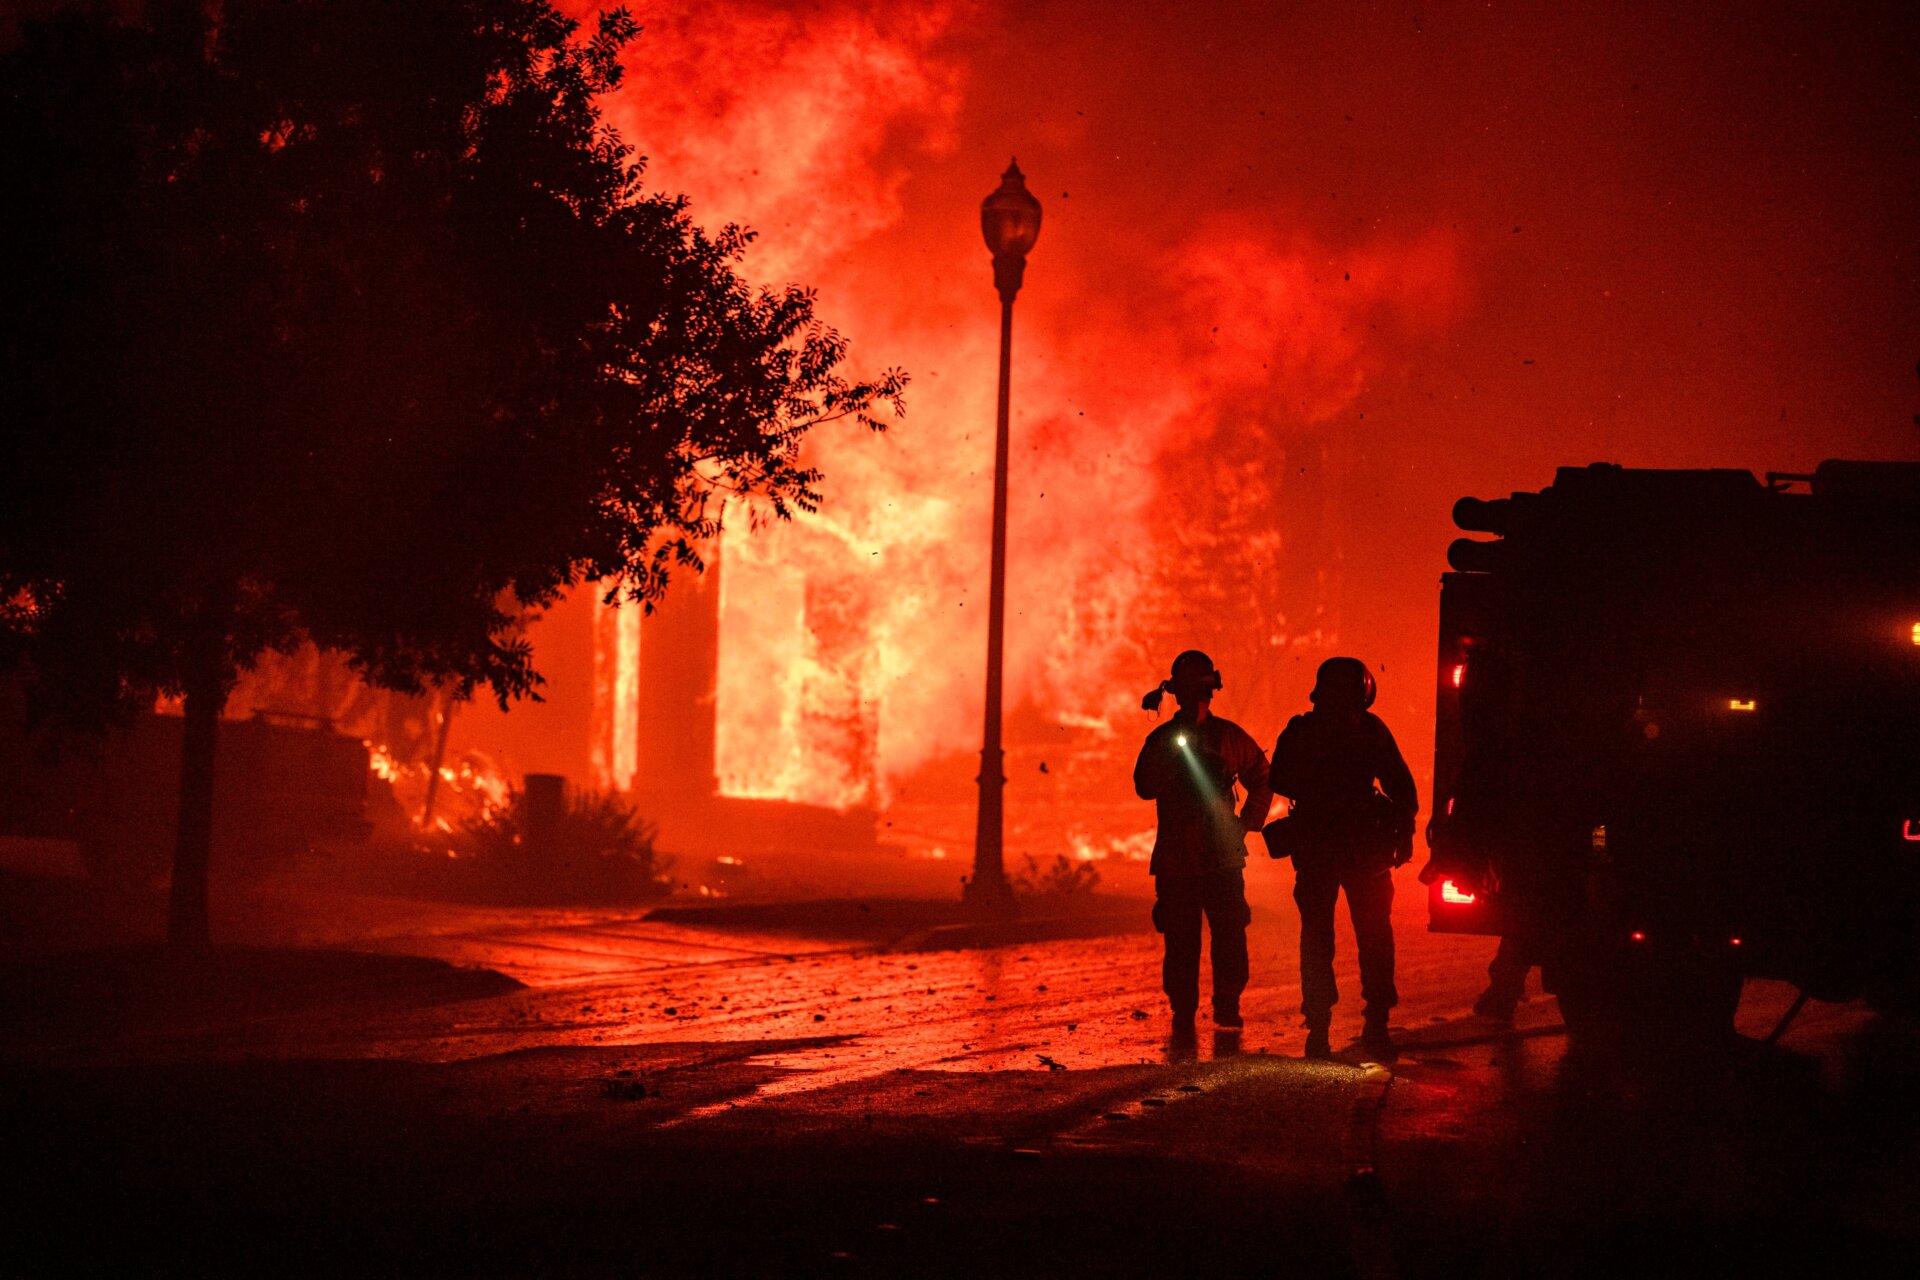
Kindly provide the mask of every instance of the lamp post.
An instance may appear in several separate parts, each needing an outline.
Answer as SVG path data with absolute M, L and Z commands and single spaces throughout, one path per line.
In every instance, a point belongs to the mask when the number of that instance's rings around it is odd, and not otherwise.
M 1010 351 L 1014 300 L 1023 280 L 1026 256 L 1036 242 L 1041 220 L 1041 204 L 1027 189 L 1016 161 L 1004 172 L 1000 186 L 981 202 L 981 228 L 992 257 L 1001 310 L 985 707 L 973 873 L 966 886 L 964 901 L 984 914 L 1009 914 L 1013 899 L 1005 874 L 1002 848 L 1004 771 L 1002 725 L 1007 493 L 1009 456 Z

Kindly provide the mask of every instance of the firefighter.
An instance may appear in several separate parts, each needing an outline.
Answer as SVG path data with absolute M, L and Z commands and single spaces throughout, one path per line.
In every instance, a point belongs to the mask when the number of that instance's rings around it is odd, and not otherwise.
M 1523 940 L 1516 932 L 1508 932 L 1502 936 L 1497 950 L 1488 967 L 1488 986 L 1476 999 L 1472 1007 L 1475 1014 L 1498 1022 L 1510 1024 L 1514 1018 L 1516 1006 L 1524 994 L 1527 977 L 1534 963 Z
M 1228 1029 L 1242 1026 L 1238 1001 L 1248 979 L 1247 927 L 1251 916 L 1244 889 L 1245 835 L 1262 826 L 1272 799 L 1266 758 L 1255 740 L 1239 726 L 1212 713 L 1211 701 L 1224 682 L 1209 656 L 1190 649 L 1175 658 L 1170 676 L 1141 700 L 1144 709 L 1157 712 L 1164 694 L 1171 692 L 1179 705 L 1176 714 L 1146 737 L 1133 774 L 1137 795 L 1156 802 L 1157 829 L 1150 867 L 1157 888 L 1153 924 L 1164 937 L 1163 984 L 1178 1035 L 1190 1032 L 1199 1002 L 1200 939 L 1203 914 L 1210 933 L 1213 1014 L 1216 1027 Z M 1235 782 L 1246 789 L 1245 805 L 1235 814 Z
M 1361 660 L 1343 656 L 1321 663 L 1310 698 L 1313 709 L 1290 720 L 1275 745 L 1270 778 L 1273 791 L 1289 800 L 1290 845 L 1296 873 L 1294 896 L 1301 913 L 1301 975 L 1308 1058 L 1330 1057 L 1329 1025 L 1337 994 L 1333 970 L 1335 907 L 1344 889 L 1357 941 L 1364 1011 L 1362 1049 L 1381 1062 L 1397 1056 L 1388 1029 L 1388 1014 L 1397 1002 L 1391 922 L 1392 869 L 1409 861 L 1418 802 L 1414 781 L 1387 725 L 1368 710 L 1377 694 L 1373 676 Z

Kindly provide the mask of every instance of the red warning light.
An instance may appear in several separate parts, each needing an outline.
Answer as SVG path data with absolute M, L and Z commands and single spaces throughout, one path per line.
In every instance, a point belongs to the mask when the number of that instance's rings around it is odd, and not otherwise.
M 1640 930 L 1634 930 L 1630 935 L 1631 940 L 1635 942 L 1642 942 L 1646 940 L 1646 934 Z
M 1443 879 L 1440 886 L 1440 897 L 1442 902 L 1455 905 L 1473 905 L 1477 900 L 1477 894 L 1463 889 L 1453 879 Z
M 1451 670 L 1451 684 L 1456 689 L 1462 686 L 1466 669 L 1466 663 L 1456 663 Z
M 1920 821 L 1913 819 L 1907 819 L 1903 826 L 1903 835 L 1905 840 L 1909 842 L 1920 842 Z
M 1729 945 L 1735 947 L 1741 946 L 1743 942 L 1742 938 L 1737 936 L 1729 938 Z

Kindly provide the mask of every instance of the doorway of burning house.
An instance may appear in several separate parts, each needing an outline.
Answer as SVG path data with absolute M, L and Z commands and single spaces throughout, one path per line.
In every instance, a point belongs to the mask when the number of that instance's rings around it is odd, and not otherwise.
M 750 611 L 764 634 L 769 618 L 783 624 L 794 652 L 771 655 L 781 661 L 818 658 L 819 636 L 841 629 L 833 593 L 791 571 L 729 557 L 724 533 L 701 548 L 705 572 L 679 574 L 650 614 L 633 605 L 595 605 L 593 759 L 596 785 L 625 793 L 641 815 L 656 826 L 655 846 L 663 853 L 700 858 L 758 856 L 829 849 L 842 852 L 876 849 L 878 821 L 870 785 L 859 803 L 829 805 L 723 789 L 721 716 L 740 710 L 724 706 L 723 660 L 757 655 L 728 655 L 725 632 L 737 609 Z M 761 710 L 756 729 L 768 750 L 778 750 L 781 728 L 807 736 L 810 708 L 786 705 L 806 691 L 747 674 L 774 708 Z M 874 768 L 871 733 L 852 735 L 861 758 L 853 763 L 870 780 Z

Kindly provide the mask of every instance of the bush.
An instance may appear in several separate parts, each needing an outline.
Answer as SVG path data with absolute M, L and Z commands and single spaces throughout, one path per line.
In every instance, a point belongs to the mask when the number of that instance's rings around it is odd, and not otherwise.
M 527 844 L 525 793 L 513 787 L 503 802 L 462 823 L 453 833 L 456 857 L 467 860 L 492 888 L 518 901 L 617 903 L 657 898 L 670 892 L 669 862 L 657 856 L 652 845 L 656 827 L 640 818 L 617 793 L 599 791 L 572 792 L 544 850 Z
M 1099 883 L 1100 873 L 1093 863 L 1063 855 L 1056 855 L 1052 863 L 1043 870 L 1034 854 L 1025 856 L 1025 869 L 1012 875 L 1012 886 L 1016 894 L 1023 897 L 1060 898 L 1092 894 Z

